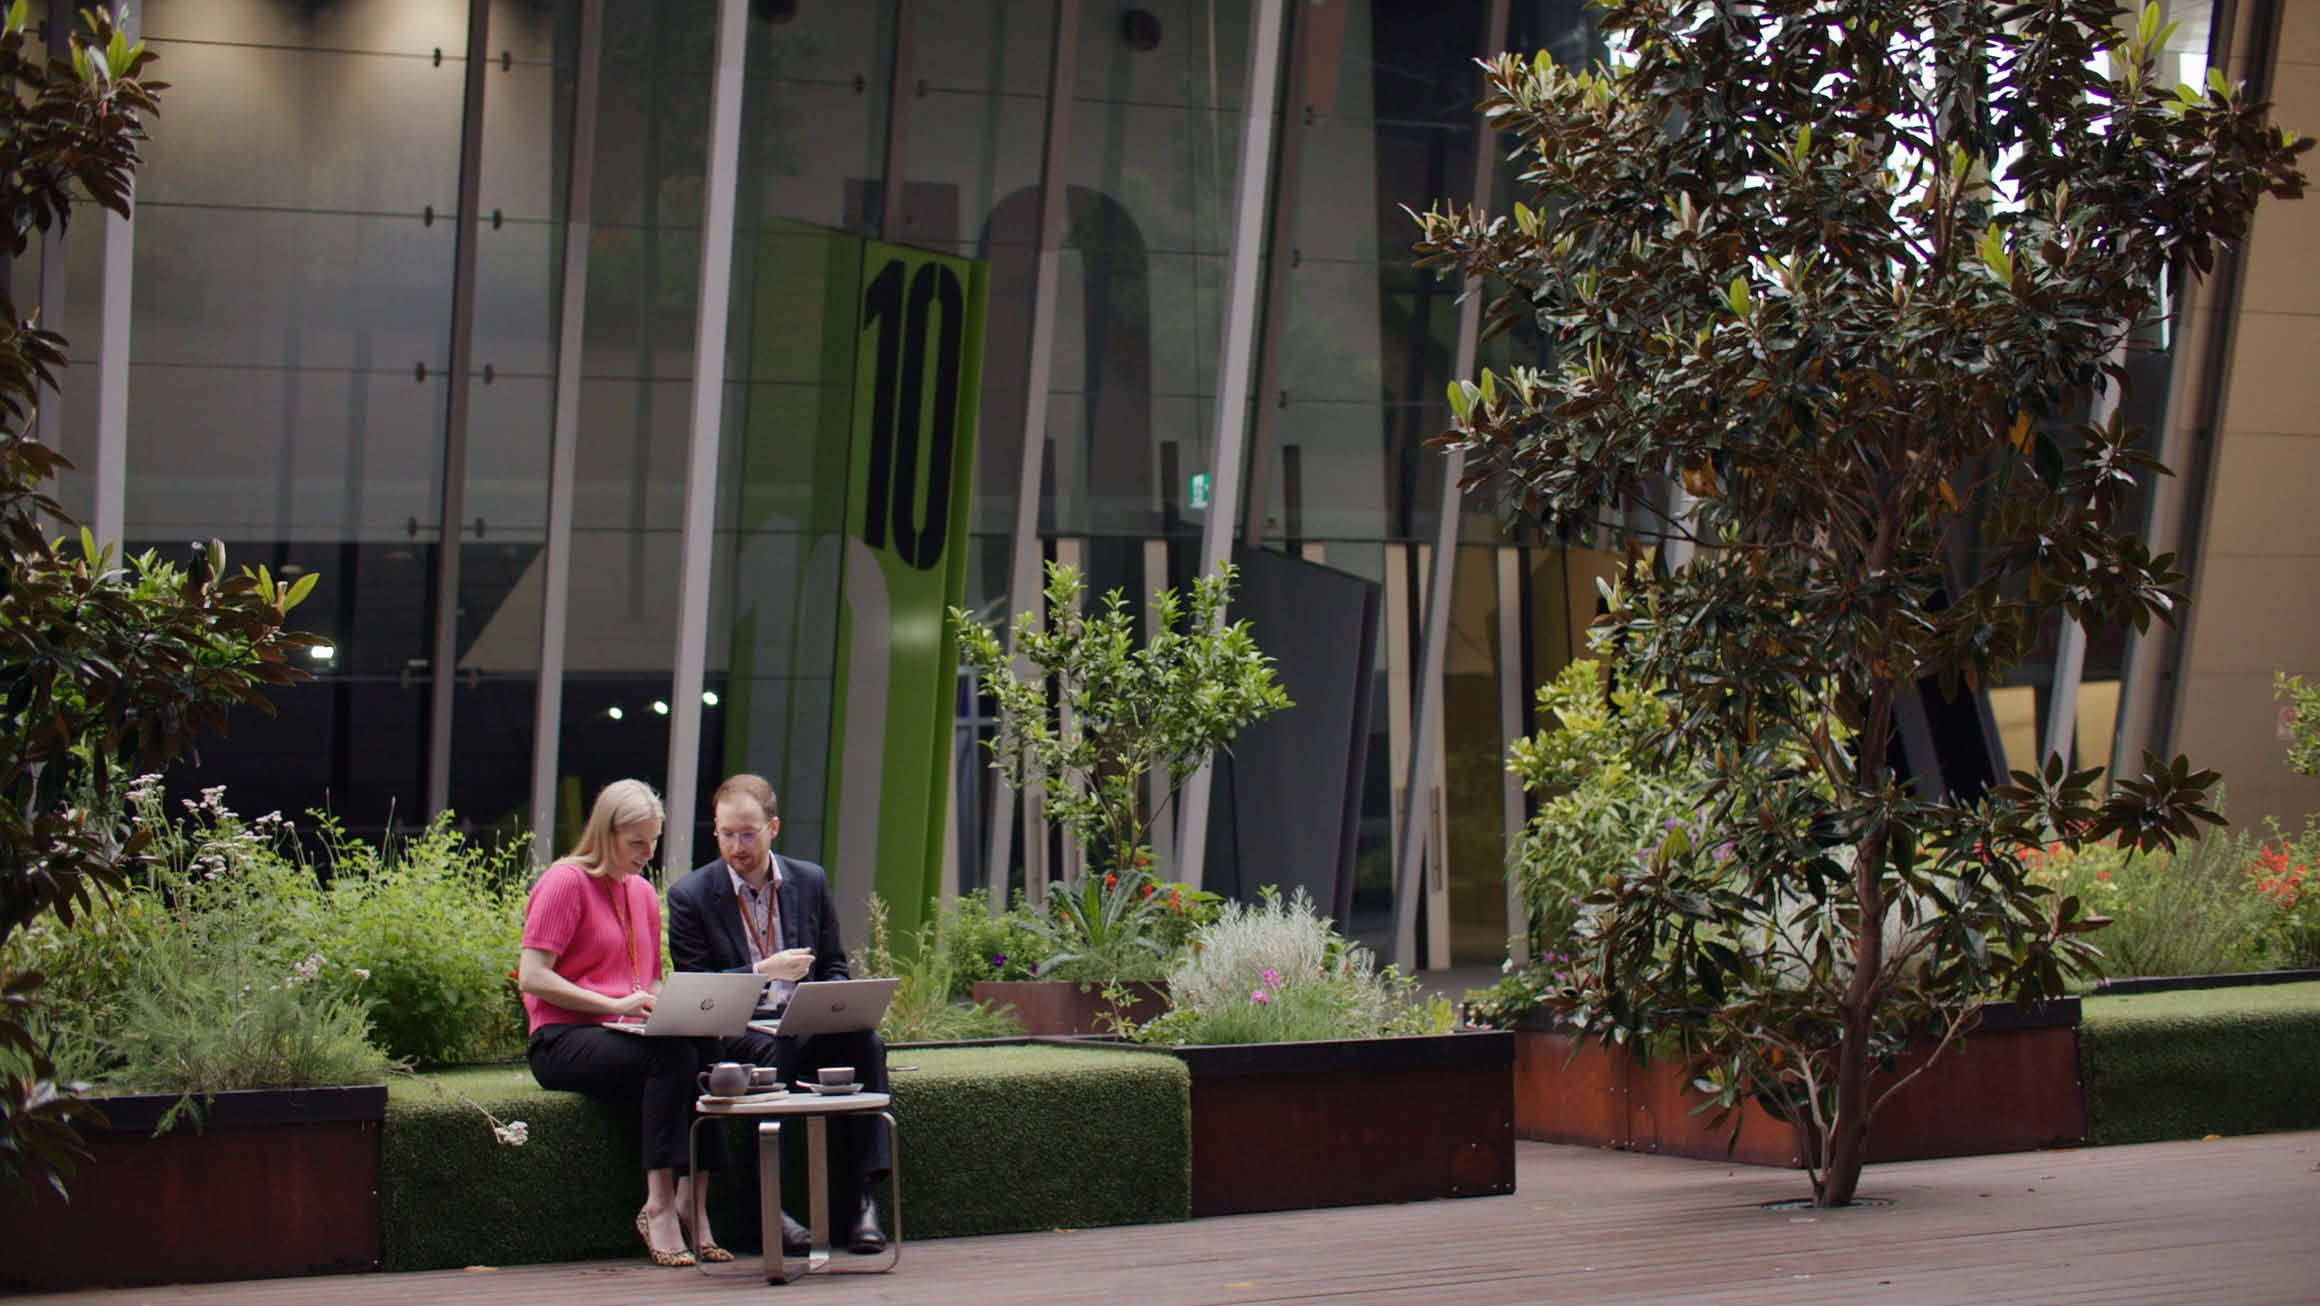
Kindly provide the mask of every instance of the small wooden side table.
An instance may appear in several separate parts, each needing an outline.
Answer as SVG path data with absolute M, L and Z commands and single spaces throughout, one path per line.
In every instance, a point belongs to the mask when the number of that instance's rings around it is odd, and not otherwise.
M 724 1117 L 743 1116 L 760 1118 L 757 1128 L 763 1274 L 768 1283 L 788 1283 L 808 1273 L 885 1273 L 898 1264 L 902 1239 L 899 1145 L 888 1093 L 823 1094 L 802 1089 L 778 1095 L 763 1093 L 734 1098 L 700 1097 L 688 1136 L 688 1158 L 697 1173 L 697 1136 L 702 1125 Z M 830 1116 L 868 1112 L 882 1118 L 896 1144 L 891 1183 L 893 1210 L 885 1254 L 878 1258 L 833 1258 L 830 1241 L 826 1127 Z M 783 1248 L 781 1234 L 781 1118 L 801 1117 L 806 1125 L 811 1243 L 806 1257 L 790 1257 Z M 703 1185 L 694 1184 L 693 1229 L 701 1228 Z M 721 1274 L 703 1263 L 697 1266 L 704 1274 Z

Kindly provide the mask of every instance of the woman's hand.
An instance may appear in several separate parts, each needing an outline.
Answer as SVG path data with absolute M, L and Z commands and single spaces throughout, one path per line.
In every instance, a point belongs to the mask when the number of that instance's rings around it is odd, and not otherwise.
M 632 1016 L 640 1017 L 649 1015 L 653 1009 L 656 1001 L 656 995 L 649 991 L 638 991 L 616 999 L 604 999 L 612 1004 L 613 1015 L 625 1017 Z

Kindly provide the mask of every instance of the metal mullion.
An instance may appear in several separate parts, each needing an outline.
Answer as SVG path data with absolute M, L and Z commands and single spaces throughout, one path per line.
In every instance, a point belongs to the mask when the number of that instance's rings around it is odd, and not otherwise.
M 585 310 L 602 23 L 602 0 L 580 0 L 579 39 L 567 172 L 564 236 L 554 388 L 546 537 L 542 552 L 544 586 L 531 784 L 535 856 L 543 865 L 554 857 L 556 788 L 560 767 L 560 722 L 568 615 L 572 509 L 575 489 L 580 386 L 584 349 Z
M 899 239 L 903 189 L 903 176 L 907 155 L 907 84 L 913 72 L 912 26 L 915 15 L 915 0 L 895 0 L 895 26 L 892 52 L 887 129 L 878 231 L 880 239 L 891 242 Z
M 721 427 L 745 53 L 747 0 L 721 0 L 717 20 L 704 177 L 700 270 L 693 359 L 692 394 L 670 727 L 662 865 L 669 874 L 689 869 L 697 790 L 708 616 L 713 566 L 713 532 Z
M 1395 869 L 1393 962 L 1406 972 L 1413 969 L 1416 955 L 1416 914 L 1430 806 L 1420 800 L 1440 762 L 1438 719 L 1441 715 L 1453 569 L 1462 504 L 1463 455 L 1454 449 L 1445 455 L 1436 537 L 1432 552 L 1415 701 L 1411 759 L 1404 786 L 1408 815 L 1398 840 Z M 1453 375 L 1461 379 L 1473 373 L 1478 347 L 1480 296 L 1470 293 L 1461 299 Z M 1487 209 L 1492 192 L 1496 134 L 1487 122 L 1478 119 L 1473 198 L 1476 210 Z M 1503 49 L 1507 28 L 1507 0 L 1490 0 L 1484 58 L 1493 58 Z
M 1039 611 L 1042 590 L 1037 520 L 1044 489 L 1042 474 L 1060 271 L 1060 247 L 1068 209 L 1068 155 L 1070 114 L 1076 71 L 1076 40 L 1079 0 L 1056 0 L 1040 183 L 1040 211 L 1035 261 L 1031 327 L 1024 394 L 1025 413 L 1011 551 L 1009 602 L 1004 616 Z M 1020 797 L 1004 785 L 994 785 L 991 796 L 985 882 L 1004 886 L 1011 857 L 1015 810 Z M 1030 667 L 1018 658 L 1014 674 L 1027 676 Z M 1008 636 L 1011 645 L 1015 634 L 1010 622 Z M 993 896 L 1004 903 L 1003 889 Z
M 1284 0 L 1258 0 L 1252 5 L 1247 79 L 1234 193 L 1234 211 L 1210 460 L 1214 476 L 1196 576 L 1212 575 L 1228 560 L 1243 491 L 1250 375 L 1256 330 L 1256 302 L 1281 55 Z M 1203 765 L 1185 785 L 1178 823 L 1178 879 L 1196 889 L 1201 885 L 1213 768 Z
M 1522 557 L 1519 549 L 1504 544 L 1493 549 L 1496 563 L 1498 682 L 1502 759 L 1514 743 L 1527 733 L 1524 728 L 1525 670 L 1522 657 Z M 1530 960 L 1528 923 L 1516 876 L 1505 876 L 1505 908 L 1510 958 L 1519 965 Z M 1512 849 L 1526 822 L 1527 814 L 1521 778 L 1511 769 L 1501 766 L 1503 828 L 1506 847 Z
M 129 216 L 101 211 L 99 314 L 94 455 L 89 462 L 92 494 L 91 530 L 98 542 L 122 543 L 125 530 L 125 486 L 135 227 L 133 206 Z M 135 42 L 141 21 L 138 0 L 113 0 L 109 7 L 118 31 Z M 71 28 L 70 8 L 63 17 L 51 14 L 51 29 Z M 126 183 L 133 199 L 134 177 Z
M 480 177 L 488 53 L 490 0 L 470 0 L 465 55 L 462 129 L 453 276 L 453 297 L 440 506 L 440 521 L 430 669 L 430 696 L 427 773 L 427 813 L 430 819 L 448 809 L 458 624 L 461 542 L 467 450 L 468 406 L 471 389 L 477 250 L 480 233 Z

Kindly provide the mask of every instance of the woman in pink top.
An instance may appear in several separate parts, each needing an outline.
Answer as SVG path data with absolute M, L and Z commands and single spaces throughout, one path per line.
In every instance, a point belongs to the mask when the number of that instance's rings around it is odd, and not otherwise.
M 662 804 L 649 785 L 630 778 L 604 788 L 574 849 L 540 875 L 527 903 L 518 974 L 530 1025 L 529 1065 L 542 1088 L 640 1100 L 647 1199 L 635 1222 L 656 1265 L 691 1266 L 682 1215 L 692 1207 L 686 1143 L 701 1069 L 714 1057 L 714 1040 L 639 1036 L 603 1028 L 615 1017 L 642 1017 L 651 1011 L 662 980 L 659 898 L 646 874 L 665 820 Z M 703 1227 L 696 1244 L 701 1260 L 731 1260 Z M 704 1169 L 721 1160 L 723 1133 L 713 1130 L 703 1139 Z

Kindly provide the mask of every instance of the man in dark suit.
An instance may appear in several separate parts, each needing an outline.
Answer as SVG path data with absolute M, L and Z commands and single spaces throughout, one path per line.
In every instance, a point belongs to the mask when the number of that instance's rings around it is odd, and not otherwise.
M 771 977 L 760 1016 L 778 1012 L 797 983 L 850 977 L 827 875 L 819 865 L 775 855 L 769 847 L 779 828 L 776 799 L 767 780 L 744 773 L 727 779 L 714 794 L 715 830 L 721 856 L 690 873 L 667 891 L 670 953 L 677 971 L 753 972 Z M 720 1044 L 720 1057 L 776 1067 L 784 1084 L 811 1077 L 822 1066 L 852 1066 L 865 1092 L 888 1092 L 884 1046 L 874 1030 L 798 1039 L 747 1031 Z M 875 1116 L 850 1113 L 833 1122 L 850 1167 L 837 1209 L 848 1214 L 832 1239 L 863 1255 L 882 1251 L 886 1245 L 873 1198 L 876 1186 L 891 1170 L 891 1141 Z M 795 1255 L 808 1233 L 784 1213 L 783 1239 Z

